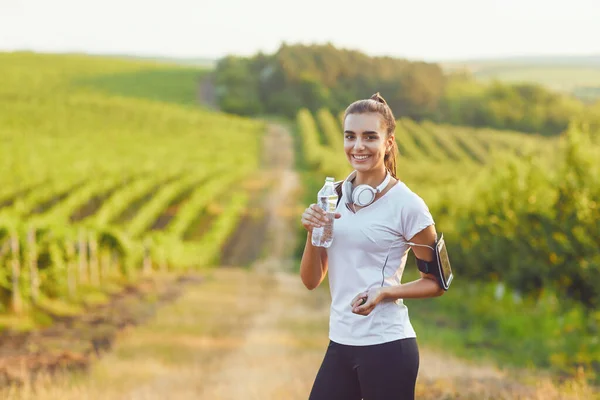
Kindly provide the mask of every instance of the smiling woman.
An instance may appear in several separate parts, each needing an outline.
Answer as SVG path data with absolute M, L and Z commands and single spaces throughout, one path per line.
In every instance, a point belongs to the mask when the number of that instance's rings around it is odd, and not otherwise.
M 326 217 L 323 211 L 313 204 L 306 209 L 302 217 L 303 224 L 308 233 L 300 268 L 300 274 L 305 287 L 315 289 L 328 273 L 332 301 L 330 313 L 329 345 L 311 391 L 310 399 L 348 400 L 366 398 L 375 400 L 392 398 L 413 399 L 419 364 L 419 354 L 415 332 L 411 324 L 403 298 L 427 298 L 441 295 L 443 291 L 433 275 L 422 273 L 419 279 L 409 283 L 401 283 L 407 256 L 413 245 L 426 245 L 413 248 L 416 258 L 426 261 L 432 261 L 432 251 L 425 246 L 433 246 L 437 237 L 433 219 L 425 202 L 396 177 L 396 163 L 395 118 L 385 100 L 377 93 L 369 99 L 356 101 L 347 108 L 344 117 L 344 151 L 353 171 L 337 189 L 341 199 L 336 210 L 335 238 L 330 248 L 314 247 L 311 242 L 312 228 L 323 225 Z

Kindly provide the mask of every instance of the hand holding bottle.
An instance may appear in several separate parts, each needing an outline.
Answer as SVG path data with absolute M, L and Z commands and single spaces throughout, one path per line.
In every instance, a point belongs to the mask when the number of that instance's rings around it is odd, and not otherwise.
M 326 177 L 324 185 L 317 194 L 317 206 L 321 208 L 326 214 L 325 221 L 320 224 L 320 226 L 314 226 L 312 231 L 311 242 L 313 246 L 328 248 L 332 244 L 334 237 L 334 222 L 338 200 L 338 195 L 334 186 L 334 177 Z
M 329 223 L 327 212 L 318 205 L 314 203 L 307 208 L 305 210 L 302 215 L 301 220 L 302 223 L 307 232 L 312 233 L 313 228 L 317 227 L 318 228 L 322 227 Z M 341 213 L 335 213 L 334 216 L 336 220 L 341 217 Z

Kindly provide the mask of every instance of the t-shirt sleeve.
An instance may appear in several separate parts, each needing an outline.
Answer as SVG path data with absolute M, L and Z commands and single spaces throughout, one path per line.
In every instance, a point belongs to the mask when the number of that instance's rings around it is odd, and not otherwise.
M 429 226 L 435 224 L 434 220 L 430 212 L 428 207 L 422 198 L 415 194 L 413 194 L 403 208 L 401 214 L 400 222 L 403 236 L 406 240 L 410 240 L 418 233 Z

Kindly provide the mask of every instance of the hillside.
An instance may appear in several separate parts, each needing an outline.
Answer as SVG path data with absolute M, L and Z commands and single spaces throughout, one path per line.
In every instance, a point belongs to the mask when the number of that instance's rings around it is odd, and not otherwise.
M 263 123 L 206 110 L 197 106 L 198 84 L 205 70 L 159 65 L 149 62 L 69 55 L 18 54 L 0 54 L 0 73 L 3 78 L 0 95 L 3 111 L 0 116 L 0 278 L 6 283 L 0 302 L 2 314 L 12 312 L 24 316 L 24 325 L 29 328 L 40 321 L 26 318 L 35 306 L 43 305 L 53 312 L 66 309 L 76 312 L 94 296 L 125 282 L 133 282 L 158 270 L 163 272 L 177 268 L 201 268 L 218 258 L 222 246 L 241 219 L 252 196 L 242 183 L 257 167 L 261 140 L 265 128 Z M 221 136 L 234 139 L 223 153 Z
M 538 83 L 554 90 L 570 93 L 585 101 L 593 101 L 600 98 L 600 53 L 586 56 L 537 56 L 488 59 L 477 59 L 445 62 L 441 62 L 442 67 L 447 71 L 466 70 L 470 72 L 477 78 L 484 82 L 494 80 L 512 83 L 520 83 L 527 82 Z
M 596 66 L 600 67 L 600 52 L 599 54 L 577 55 L 551 55 L 537 56 L 533 55 L 529 56 L 498 57 L 465 59 L 463 60 L 439 61 L 445 67 L 454 67 L 464 65 L 470 65 L 474 66 L 481 65 L 526 65 L 549 66 L 556 66 L 560 65 L 571 66 Z

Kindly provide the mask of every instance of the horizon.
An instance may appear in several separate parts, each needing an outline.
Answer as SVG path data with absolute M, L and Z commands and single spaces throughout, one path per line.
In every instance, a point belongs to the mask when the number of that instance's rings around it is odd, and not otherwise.
M 358 51 L 372 57 L 389 57 L 401 59 L 406 59 L 410 61 L 424 61 L 434 63 L 461 63 L 495 61 L 520 61 L 540 59 L 584 59 L 600 57 L 600 51 L 595 51 L 583 53 L 513 53 L 493 55 L 488 55 L 459 58 L 433 59 L 427 60 L 416 58 L 409 58 L 396 55 L 384 54 L 370 54 L 360 49 L 336 46 L 333 42 L 332 45 L 338 49 Z M 205 61 L 214 62 L 225 56 L 232 55 L 242 56 L 238 54 L 225 54 L 217 58 L 212 58 L 201 54 L 186 56 L 173 56 L 168 54 L 150 53 L 117 53 L 69 50 L 55 51 L 38 50 L 25 48 L 6 50 L 0 49 L 0 53 L 31 53 L 53 55 L 76 55 L 100 57 L 118 57 L 148 59 L 160 59 L 178 61 Z M 324 45 L 328 43 L 285 43 L 289 45 Z M 258 52 L 251 54 L 244 54 L 243 56 L 254 56 Z M 278 50 L 276 49 L 268 53 L 263 51 L 266 54 L 272 54 Z

